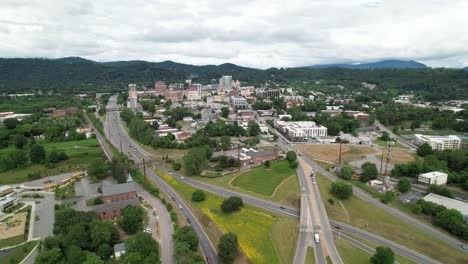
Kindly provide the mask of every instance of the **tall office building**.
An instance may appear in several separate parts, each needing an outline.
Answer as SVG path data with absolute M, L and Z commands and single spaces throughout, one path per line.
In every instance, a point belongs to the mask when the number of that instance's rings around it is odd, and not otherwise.
M 223 89 L 228 90 L 232 89 L 232 76 L 222 76 L 222 78 L 220 78 L 220 84 L 219 84 Z
M 138 109 L 138 104 L 136 88 L 136 84 L 129 84 L 129 90 L 127 106 L 129 108 L 133 111 L 137 111 Z

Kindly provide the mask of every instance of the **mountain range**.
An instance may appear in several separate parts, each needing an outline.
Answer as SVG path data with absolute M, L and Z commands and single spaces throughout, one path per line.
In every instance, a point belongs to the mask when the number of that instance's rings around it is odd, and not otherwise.
M 410 60 L 411 61 L 397 60 L 384 60 L 382 61 L 374 62 L 370 63 L 348 64 L 324 64 L 320 65 L 306 66 L 308 68 L 318 69 L 323 68 L 338 68 L 359 69 L 375 69 L 390 68 L 394 69 L 415 68 L 419 69 L 428 67 L 426 65 L 419 62 Z

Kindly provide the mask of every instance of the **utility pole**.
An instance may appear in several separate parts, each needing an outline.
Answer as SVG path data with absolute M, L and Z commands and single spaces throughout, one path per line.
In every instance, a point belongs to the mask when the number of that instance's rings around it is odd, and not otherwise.
M 339 154 L 339 158 L 338 165 L 341 166 L 341 162 L 342 150 L 342 142 L 340 139 Z
M 393 141 L 389 141 L 388 144 L 387 151 L 387 155 L 385 167 L 385 174 L 383 175 L 387 175 L 387 168 L 389 160 L 391 160 L 392 156 L 393 146 L 394 142 Z
M 383 165 L 384 154 L 385 148 L 382 149 L 381 162 L 380 167 L 379 174 L 382 175 L 382 171 Z
M 144 179 L 144 184 L 145 188 L 147 187 L 147 183 L 146 168 L 145 160 L 144 158 L 142 159 L 143 163 Z

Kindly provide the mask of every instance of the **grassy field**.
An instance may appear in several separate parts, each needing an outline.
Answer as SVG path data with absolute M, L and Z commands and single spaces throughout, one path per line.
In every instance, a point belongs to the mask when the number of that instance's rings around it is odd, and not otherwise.
M 233 177 L 235 177 L 239 174 L 232 174 L 216 177 L 205 177 L 201 176 L 194 177 L 194 179 L 213 185 L 219 186 L 231 190 L 248 194 L 296 208 L 299 208 L 300 204 L 300 189 L 297 177 L 294 170 L 292 170 L 288 167 L 284 168 L 282 175 L 277 175 L 273 169 L 276 163 L 273 163 L 268 171 L 263 167 L 257 168 L 250 172 L 243 173 L 238 177 L 242 177 L 241 181 L 234 184 L 237 179 L 233 180 Z M 276 192 L 265 195 L 255 191 L 259 188 L 271 190 L 276 188 Z M 287 161 L 280 161 L 279 167 L 287 165 Z M 255 187 L 247 186 L 250 181 Z M 265 171 L 265 173 L 259 174 L 260 171 Z M 262 183 L 261 181 L 266 182 L 267 183 Z M 233 181 L 232 184 L 229 183 Z
M 332 219 L 346 223 L 388 239 L 412 249 L 444 263 L 466 263 L 468 260 L 468 256 L 454 248 L 435 239 L 431 236 L 419 230 L 384 211 L 354 196 L 349 199 L 342 201 L 343 207 L 338 203 L 332 205 L 329 203 L 324 203 L 328 216 Z M 317 179 L 321 195 L 323 200 L 327 200 L 333 196 L 329 192 L 331 184 L 329 180 L 318 174 Z
M 35 173 L 40 173 L 41 177 L 51 176 L 72 171 L 82 170 L 86 169 L 87 165 L 97 158 L 103 158 L 103 152 L 96 139 L 88 139 L 86 140 L 52 143 L 43 144 L 47 152 L 48 152 L 54 149 L 59 151 L 62 150 L 68 155 L 69 159 L 56 164 L 51 169 L 41 164 L 30 164 L 24 167 L 19 168 L 3 172 L 0 173 L 0 185 L 5 184 L 11 184 L 29 181 L 28 174 Z M 6 154 L 12 149 L 10 148 L 0 150 L 0 155 Z
M 380 146 L 387 147 L 388 145 L 387 141 L 383 141 L 383 140 L 377 138 L 377 139 L 374 140 L 374 143 Z M 394 146 L 397 148 L 407 149 L 407 147 L 403 146 L 403 145 L 396 141 L 394 141 Z
M 249 171 L 241 174 L 232 181 L 232 185 L 253 192 L 263 195 L 267 196 L 271 196 L 275 190 L 277 186 L 290 176 L 295 175 L 295 170 L 289 168 L 288 161 L 284 160 L 280 161 L 271 163 L 270 169 L 264 166 L 260 166 Z
M 397 149 L 394 149 L 392 152 L 392 159 L 388 162 L 392 164 L 397 164 L 409 162 L 413 161 L 416 159 L 416 155 L 413 153 L 411 153 Z M 382 156 L 381 154 L 375 156 L 379 160 L 381 160 Z M 387 153 L 385 151 L 384 156 L 384 162 L 387 156 Z
M 375 248 L 379 245 L 364 239 L 349 234 L 345 234 L 373 248 Z M 407 258 L 397 254 L 395 254 L 395 259 L 401 264 L 416 264 L 416 262 L 414 262 L 408 259 Z
M 12 237 L 5 239 L 1 239 L 0 242 L 0 248 L 2 248 L 16 245 L 21 243 L 25 241 L 24 235 L 22 234 L 14 237 Z
M 0 258 L 0 264 L 5 264 L 20 263 L 31 251 L 36 245 L 39 241 L 31 241 L 15 248 L 10 251 L 4 256 Z
M 305 263 L 309 264 L 313 264 L 317 262 L 315 262 L 314 249 L 312 247 L 308 247 L 307 250 L 306 259 Z
M 240 246 L 243 251 L 253 263 L 291 263 L 294 253 L 297 241 L 298 233 L 298 221 L 294 219 L 274 214 L 264 210 L 247 205 L 238 212 L 231 214 L 225 214 L 219 208 L 224 198 L 210 193 L 206 193 L 206 200 L 202 202 L 190 203 L 200 210 L 213 221 L 222 232 L 234 232 L 238 237 Z M 189 202 L 194 188 L 176 180 L 169 175 L 156 171 L 168 183 L 181 195 Z
M 309 158 L 327 161 L 329 162 L 338 163 L 339 157 L 339 144 L 329 144 L 325 145 L 311 144 L 307 145 L 305 144 L 301 144 L 296 146 L 296 148 L 304 152 Z M 374 148 L 365 146 L 360 146 L 342 145 L 342 163 L 350 161 L 358 160 L 366 157 L 367 154 L 372 154 L 377 153 L 380 151 L 378 148 Z
M 367 252 L 357 247 L 342 239 L 335 239 L 335 244 L 344 263 L 355 264 L 353 263 L 365 264 L 369 264 L 371 255 Z

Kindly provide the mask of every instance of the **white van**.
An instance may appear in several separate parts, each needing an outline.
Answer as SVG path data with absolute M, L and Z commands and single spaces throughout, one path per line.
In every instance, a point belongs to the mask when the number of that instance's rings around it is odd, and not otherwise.
M 319 235 L 320 234 L 316 233 L 315 232 L 314 237 L 316 243 L 320 243 L 320 240 Z

